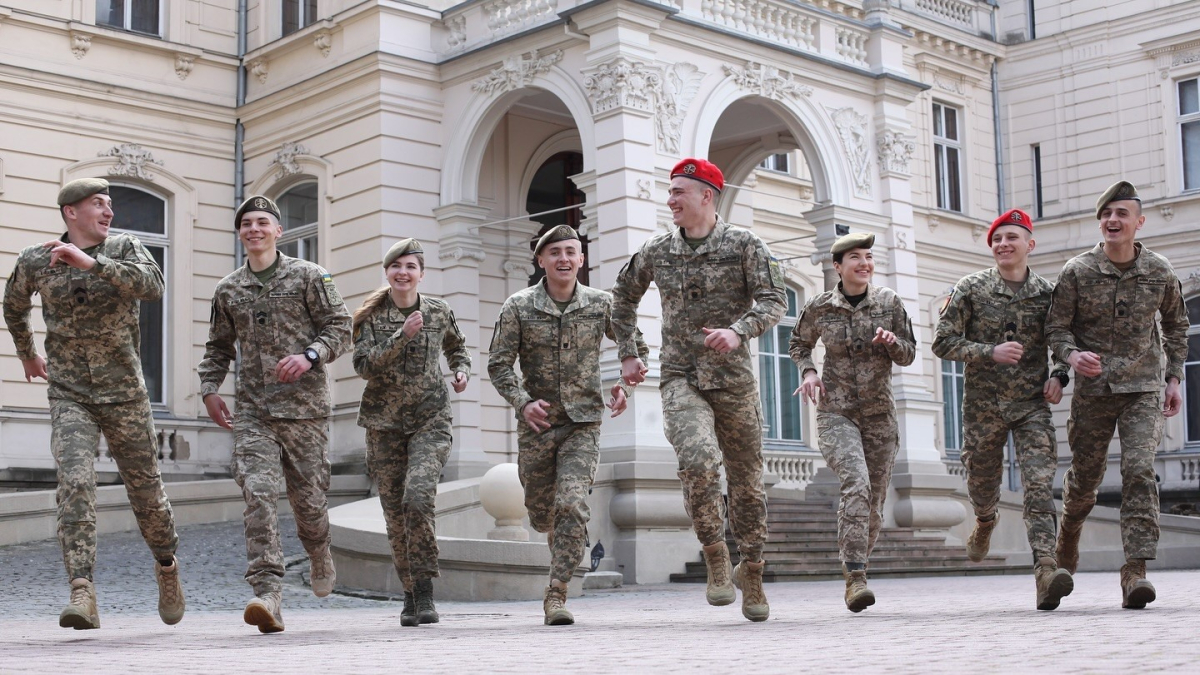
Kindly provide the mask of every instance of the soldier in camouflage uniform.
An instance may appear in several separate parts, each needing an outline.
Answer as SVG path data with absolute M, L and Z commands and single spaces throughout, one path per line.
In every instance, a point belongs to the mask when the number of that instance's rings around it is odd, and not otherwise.
M 277 501 L 280 480 L 284 480 L 300 538 L 310 558 L 310 580 L 314 594 L 321 598 L 331 592 L 335 581 L 325 492 L 329 488 L 330 466 L 327 457 L 331 405 L 326 365 L 350 347 L 351 319 L 330 275 L 317 265 L 278 253 L 275 244 L 282 232 L 277 206 L 267 197 L 252 196 L 238 208 L 233 222 L 247 254 L 247 263 L 220 281 L 214 292 L 205 356 L 198 367 L 202 396 L 209 416 L 221 427 L 235 431 L 232 471 L 248 505 L 244 514 L 248 562 L 246 577 L 256 596 L 245 608 L 244 620 L 264 633 L 282 631 L 281 590 L 284 567 L 278 528 Z M 237 418 L 233 418 L 218 391 L 240 346 L 242 363 L 237 381 Z
M 790 338 L 789 352 L 803 379 L 797 391 L 803 402 L 817 405 L 818 445 L 827 465 L 838 476 L 841 486 L 838 520 L 839 549 L 846 583 L 845 601 L 849 610 L 856 613 L 875 603 L 875 596 L 867 586 L 866 565 L 882 525 L 882 510 L 898 448 L 899 435 L 891 386 L 892 365 L 908 366 L 915 359 L 915 338 L 903 302 L 892 289 L 871 285 L 874 267 L 871 251 L 875 235 L 855 233 L 838 238 L 830 249 L 834 266 L 841 279 L 837 288 L 813 297 L 802 310 Z M 826 347 L 820 377 L 811 355 L 819 338 Z
M 1035 564 L 1036 608 L 1053 611 L 1074 588 L 1070 571 L 1058 568 L 1054 553 L 1055 513 L 1052 489 L 1057 467 L 1057 450 L 1049 403 L 1058 403 L 1068 379 L 1067 367 L 1056 360 L 1053 372 L 1048 367 L 1045 320 L 1054 286 L 1028 268 L 1027 261 L 1036 244 L 1032 237 L 1033 223 L 1026 212 L 1014 208 L 993 221 L 986 238 L 997 265 L 961 279 L 943 306 L 932 350 L 941 359 L 966 362 L 963 414 L 964 445 L 961 459 L 967 471 L 967 487 L 977 520 L 966 546 L 970 559 L 979 563 L 988 553 L 991 535 L 997 522 L 1005 443 L 1012 432 L 1024 488 L 1024 519 Z
M 439 351 L 443 353 L 454 376 L 452 384 L 456 393 L 464 391 L 470 375 L 471 357 L 448 303 L 417 292 L 424 273 L 424 256 L 420 242 L 404 238 L 390 248 L 382 261 L 388 284 L 371 294 L 354 316 L 354 370 L 368 381 L 361 402 L 358 424 L 367 429 L 367 464 L 378 485 L 395 567 L 405 589 L 401 625 L 412 626 L 440 621 L 432 596 L 432 578 L 439 575 L 434 513 L 437 485 L 452 448 L 450 401 L 440 368 Z
M 139 355 L 139 302 L 160 300 L 164 289 L 163 273 L 143 245 L 130 234 L 108 235 L 114 215 L 106 179 L 79 179 L 64 186 L 56 199 L 68 232 L 59 239 L 26 248 L 20 254 L 4 291 L 3 314 L 28 382 L 37 376 L 47 380 L 52 429 L 51 445 L 57 468 L 57 528 L 71 590 L 70 603 L 60 614 L 60 626 L 78 629 L 100 628 L 92 576 L 96 554 L 95 463 L 102 432 L 124 483 L 139 528 L 156 561 L 160 618 L 167 624 L 179 623 L 186 609 L 175 552 L 178 542 L 171 509 L 160 475 L 154 427 Z M 37 353 L 30 318 L 34 293 L 41 294 L 46 331 L 46 360 Z
M 786 293 L 781 270 L 764 243 L 750 231 L 727 224 L 716 214 L 716 201 L 725 182 L 719 168 L 704 159 L 684 159 L 673 168 L 668 202 L 676 227 L 647 241 L 619 273 L 614 290 L 613 320 L 626 382 L 640 383 L 642 366 L 631 340 L 637 322 L 637 307 L 652 281 L 658 286 L 662 307 L 661 391 L 666 435 L 677 455 L 685 505 L 703 550 L 708 572 L 707 602 L 723 606 L 736 600 L 735 586 L 743 591 L 742 614 L 751 621 L 765 621 L 770 609 L 762 586 L 763 550 L 767 534 L 762 447 L 762 411 L 758 389 L 748 343 L 775 325 L 786 310 Z M 743 560 L 733 570 L 725 540 L 720 474 L 723 463 L 728 484 L 731 528 Z
M 494 388 L 517 410 L 520 478 L 525 491 L 525 503 L 533 529 L 546 533 L 552 560 L 543 606 L 546 625 L 572 625 L 574 616 L 565 608 L 567 585 L 583 557 L 590 511 L 586 501 L 598 464 L 600 426 L 604 407 L 600 369 L 600 347 L 602 335 L 613 339 L 612 301 L 609 293 L 577 283 L 577 275 L 585 262 L 577 232 L 569 225 L 559 225 L 543 235 L 535 246 L 536 263 L 546 271 L 546 279 L 509 297 L 500 310 L 489 351 L 488 372 Z M 624 382 L 612 386 L 610 406 L 613 418 L 625 410 L 628 389 Z M 649 352 L 639 332 L 631 338 L 636 353 L 645 359 Z M 514 364 L 519 358 L 521 375 L 515 373 Z
M 1096 211 L 1102 242 L 1068 261 L 1058 279 L 1046 325 L 1047 339 L 1055 355 L 1075 368 L 1077 378 L 1067 430 L 1073 460 L 1064 477 L 1063 506 L 1057 549 L 1058 564 L 1074 573 L 1078 563 L 1078 544 L 1083 523 L 1093 507 L 1104 474 L 1114 430 L 1119 430 L 1122 474 L 1121 529 L 1126 562 L 1120 573 L 1124 608 L 1142 608 L 1157 597 L 1154 588 L 1146 578 L 1146 561 L 1157 557 L 1159 499 L 1153 463 L 1166 418 L 1178 413 L 1183 402 L 1180 392 L 1186 354 L 1188 321 L 1179 280 L 1168 261 L 1134 240 L 1145 221 L 1134 185 L 1122 180 L 1112 186 L 1098 199 Z

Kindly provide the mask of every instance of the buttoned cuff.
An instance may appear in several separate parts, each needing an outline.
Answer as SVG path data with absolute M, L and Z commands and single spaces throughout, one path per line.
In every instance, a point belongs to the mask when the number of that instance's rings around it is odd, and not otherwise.
M 219 384 L 215 383 L 202 383 L 201 390 L 201 396 L 202 400 L 208 395 L 218 393 L 219 388 Z

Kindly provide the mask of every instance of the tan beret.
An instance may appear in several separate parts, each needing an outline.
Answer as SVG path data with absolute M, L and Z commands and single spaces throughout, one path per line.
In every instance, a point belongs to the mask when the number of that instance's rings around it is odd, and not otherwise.
M 534 252 L 535 256 L 540 254 L 542 249 L 549 244 L 567 240 L 574 240 L 579 241 L 580 237 L 574 228 L 568 225 L 563 224 L 553 228 L 545 233 L 538 241 L 535 247 Z
M 1132 200 L 1141 202 L 1135 187 L 1129 181 L 1119 181 L 1111 186 L 1101 195 L 1096 204 L 1096 216 L 1098 220 L 1101 218 L 1101 213 L 1108 204 L 1113 201 Z
M 58 192 L 57 203 L 59 207 L 77 203 L 95 194 L 109 194 L 109 182 L 102 178 L 81 178 L 68 183 Z
M 261 195 L 254 195 L 247 198 L 236 211 L 234 221 L 235 229 L 239 228 L 241 220 L 244 214 L 250 212 L 265 212 L 273 214 L 278 221 L 280 218 L 280 212 L 276 204 L 271 199 Z
M 831 255 L 837 255 L 853 249 L 872 249 L 875 239 L 875 235 L 868 233 L 851 233 L 838 238 L 831 247 L 830 251 Z
M 383 259 L 383 266 L 386 268 L 393 262 L 401 256 L 418 253 L 423 254 L 423 249 L 420 243 L 416 240 L 412 238 L 406 238 L 400 240 L 390 247 Z

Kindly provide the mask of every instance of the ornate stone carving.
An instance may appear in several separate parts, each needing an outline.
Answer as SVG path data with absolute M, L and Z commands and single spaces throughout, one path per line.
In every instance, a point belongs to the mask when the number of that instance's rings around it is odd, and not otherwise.
M 877 150 L 880 161 L 880 174 L 884 175 L 889 172 L 894 172 L 906 175 L 910 173 L 909 163 L 915 151 L 915 142 L 890 129 L 886 129 L 877 136 Z
M 654 117 L 659 151 L 672 155 L 679 153 L 683 122 L 688 108 L 698 92 L 703 76 L 698 67 L 692 64 L 681 62 L 669 66 L 664 69 L 659 90 L 658 114 Z
M 961 78 L 945 76 L 936 72 L 933 75 L 933 82 L 935 86 L 942 90 L 961 95 L 965 95 L 965 88 Z
M 935 215 L 931 215 L 928 220 L 928 227 L 931 232 L 937 229 L 940 225 L 940 217 Z
M 270 162 L 269 167 L 277 167 L 278 171 L 277 180 L 300 173 L 302 170 L 296 159 L 300 155 L 308 154 L 308 149 L 300 143 L 292 142 L 284 142 L 276 153 L 274 159 Z
M 1200 289 L 1200 269 L 1195 269 L 1187 276 L 1183 283 L 1189 293 L 1195 292 Z
M 530 85 L 536 76 L 547 71 L 562 58 L 562 51 L 558 50 L 540 58 L 536 49 L 525 54 L 507 57 L 499 68 L 492 70 L 489 74 L 471 85 L 473 90 L 488 95 L 512 91 Z
M 839 138 L 850 165 L 854 186 L 856 196 L 869 197 L 871 193 L 869 143 L 867 137 L 867 117 L 857 112 L 851 106 L 837 109 L 827 108 L 838 132 Z
M 88 52 L 91 46 L 92 36 L 74 31 L 70 33 L 71 45 L 71 50 L 76 59 L 82 59 Z
M 260 84 L 266 84 L 268 76 L 268 61 L 264 58 L 260 58 L 252 61 L 247 65 L 248 71 L 257 78 Z
M 448 34 L 446 40 L 450 51 L 456 51 L 464 47 L 467 41 L 466 26 L 466 15 L 464 14 L 446 20 L 445 25 Z
M 1172 67 L 1194 63 L 1200 61 L 1200 49 L 1191 51 L 1179 52 L 1173 55 L 1171 63 Z
M 812 88 L 795 80 L 792 74 L 775 67 L 748 61 L 744 69 L 728 64 L 722 65 L 725 71 L 740 88 L 775 100 L 782 100 L 786 96 L 796 99 L 800 97 L 809 97 L 814 93 Z
M 653 112 L 662 86 L 662 74 L 658 68 L 641 62 L 632 61 L 622 56 L 603 64 L 588 72 L 584 80 L 584 86 L 591 101 L 594 115 L 621 107 L 627 107 L 646 112 Z
M 314 35 L 314 45 L 323 57 L 328 57 L 331 51 L 332 45 L 332 35 L 327 31 L 320 31 Z
M 174 67 L 176 73 L 180 80 L 185 80 L 192 71 L 195 58 L 195 56 L 186 54 L 177 54 L 175 58 Z
M 524 260 L 511 258 L 504 261 L 501 266 L 506 276 L 510 278 L 523 279 L 527 278 L 534 273 L 534 268 L 532 263 L 528 260 Z
M 1173 206 L 1168 204 L 1160 207 L 1160 212 L 1164 220 L 1170 222 L 1173 218 Z
M 115 146 L 106 151 L 98 152 L 97 157 L 116 157 L 116 164 L 108 169 L 108 175 L 133 177 L 152 182 L 155 177 L 148 169 L 152 166 L 162 166 L 163 162 L 153 158 L 151 152 L 143 148 L 139 144 L 129 143 Z
M 898 249 L 905 250 L 909 248 L 908 235 L 906 231 L 897 231 L 894 233 L 895 237 L 895 247 Z
M 487 255 L 480 249 L 458 245 L 456 246 L 444 247 L 439 254 L 440 261 L 453 261 L 456 263 L 465 260 L 473 260 L 477 262 L 483 262 Z
M 639 199 L 652 200 L 652 183 L 651 179 L 645 178 L 636 179 L 638 189 L 637 196 Z
M 978 241 L 985 234 L 987 229 L 984 225 L 980 224 L 975 224 L 972 228 L 972 236 L 973 240 Z

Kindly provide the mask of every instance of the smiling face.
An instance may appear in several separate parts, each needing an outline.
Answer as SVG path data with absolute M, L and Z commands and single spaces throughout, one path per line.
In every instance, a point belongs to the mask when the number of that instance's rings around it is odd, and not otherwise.
M 545 271 L 547 279 L 557 284 L 565 285 L 575 281 L 578 274 L 584 263 L 584 256 L 581 249 L 580 241 L 570 239 L 547 244 L 536 257 L 537 263 Z
M 1035 248 L 1035 243 L 1030 232 L 1026 228 L 1015 225 L 1002 225 L 993 231 L 990 243 L 993 256 L 998 266 L 1018 269 L 1026 267 L 1028 256 Z
M 683 176 L 677 176 L 671 180 L 667 204 L 672 213 L 673 223 L 678 227 L 686 228 L 712 222 L 715 215 L 715 190 L 703 182 Z
M 1142 213 L 1140 201 L 1132 200 L 1114 200 L 1102 208 L 1100 216 L 1099 226 L 1104 243 L 1115 248 L 1121 248 L 1132 247 L 1137 233 L 1142 227 L 1145 221 L 1145 217 Z
M 841 262 L 833 262 L 834 268 L 843 282 L 843 287 L 849 290 L 850 288 L 859 289 L 868 284 L 873 276 L 874 268 L 873 256 L 870 249 L 857 248 L 843 252 Z
M 423 278 L 424 272 L 424 265 L 419 255 L 414 253 L 400 256 L 390 263 L 385 271 L 385 275 L 391 289 L 396 293 L 405 294 L 416 290 Z
M 86 248 L 101 242 L 107 237 L 114 215 L 109 195 L 98 193 L 74 204 L 63 206 L 61 211 L 72 241 L 80 248 Z
M 251 255 L 260 255 L 268 253 L 275 249 L 277 240 L 282 233 L 282 228 L 278 221 L 273 214 L 263 211 L 249 211 L 243 214 L 238 225 L 238 235 L 247 253 Z

